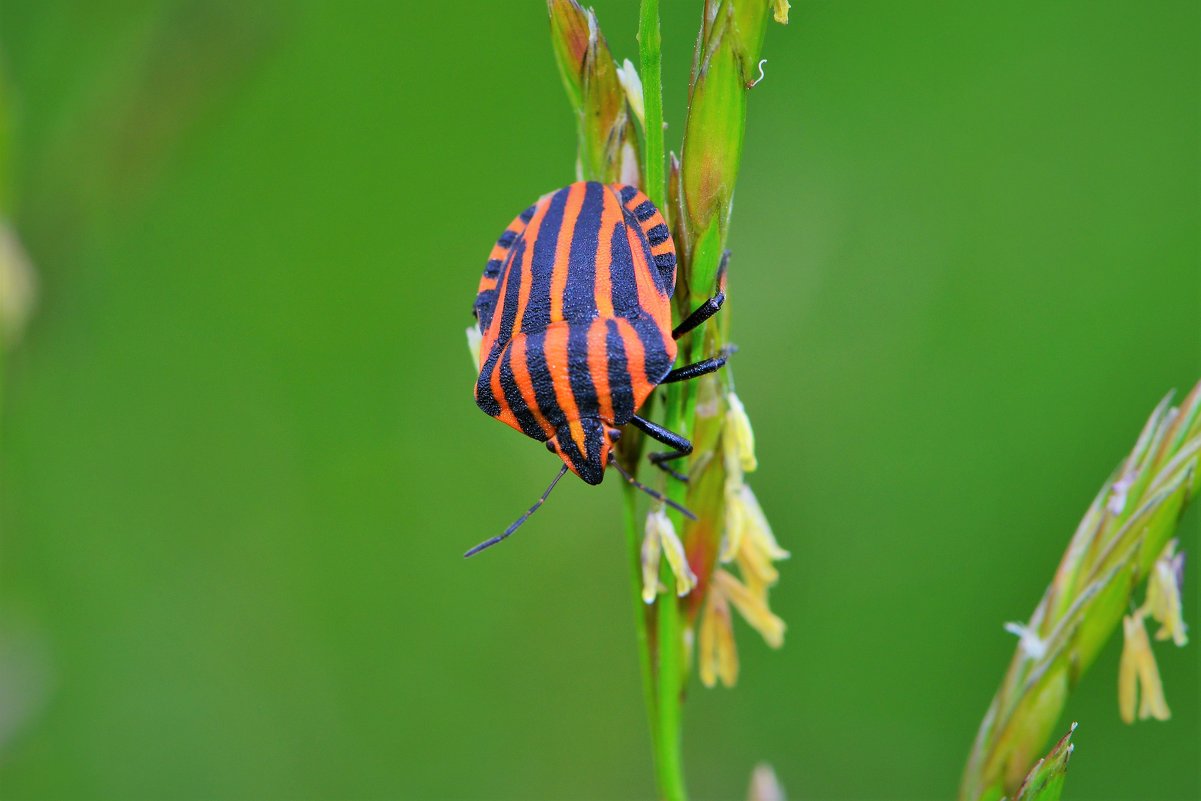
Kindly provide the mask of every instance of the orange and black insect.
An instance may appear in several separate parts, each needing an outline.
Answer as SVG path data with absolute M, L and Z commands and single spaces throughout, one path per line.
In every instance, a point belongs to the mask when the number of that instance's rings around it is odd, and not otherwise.
M 678 338 L 701 324 L 719 309 L 725 297 L 720 291 L 672 330 L 671 300 L 676 280 L 676 249 L 663 217 L 647 197 L 633 186 L 578 182 L 542 197 L 511 222 L 490 252 L 473 309 L 481 331 L 481 368 L 474 392 L 481 410 L 542 443 L 564 463 L 542 497 L 506 531 L 466 552 L 467 557 L 506 538 L 539 507 L 568 469 L 590 484 L 601 484 L 607 466 L 614 465 L 628 481 L 662 500 L 666 498 L 635 481 L 612 456 L 611 448 L 629 423 L 672 449 L 648 456 L 655 465 L 681 479 L 666 463 L 692 453 L 689 440 L 635 414 L 657 385 L 693 378 L 719 369 L 725 362 L 724 355 L 674 369 Z

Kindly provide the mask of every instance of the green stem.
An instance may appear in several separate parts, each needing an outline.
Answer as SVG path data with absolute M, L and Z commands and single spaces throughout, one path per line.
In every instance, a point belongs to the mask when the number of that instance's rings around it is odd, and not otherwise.
M 658 667 L 657 768 L 662 796 L 669 801 L 684 801 L 686 797 L 681 750 L 682 731 L 681 716 L 684 671 L 682 655 L 683 637 L 681 626 L 679 603 L 675 595 L 675 577 L 665 558 L 661 564 L 661 579 L 666 590 L 657 598 L 658 613 L 657 642 L 659 656 Z M 680 382 L 669 387 L 667 397 L 666 424 L 669 430 L 676 431 L 687 437 L 691 428 L 691 382 Z M 686 484 L 672 480 L 666 488 L 668 496 L 681 505 L 686 501 Z M 683 520 L 675 510 L 668 510 L 677 531 L 683 531 Z
M 656 772 L 660 794 L 667 801 L 682 801 L 686 799 L 681 752 L 682 640 L 679 606 L 674 593 L 675 580 L 667 561 L 662 560 L 661 575 L 666 591 L 657 598 L 657 698 L 647 702 L 653 721 Z M 661 68 L 661 41 L 658 0 L 641 0 L 638 36 L 645 117 L 645 191 L 657 208 L 667 214 Z M 626 504 L 631 518 L 633 506 L 631 501 Z M 676 515 L 675 524 L 678 529 L 681 522 Z
M 627 482 L 623 487 L 623 494 L 630 568 L 632 597 L 644 698 L 653 746 L 657 755 L 657 716 L 655 696 L 655 683 L 652 652 L 648 628 L 648 608 L 642 599 L 641 546 L 642 527 L 637 514 L 637 490 Z
M 658 617 L 658 635 L 657 640 L 659 656 L 658 673 L 658 731 L 655 743 L 657 753 L 656 766 L 661 794 L 665 801 L 685 801 L 686 797 L 681 752 L 681 705 L 682 695 L 681 678 L 683 674 L 681 663 L 682 638 L 680 628 L 679 605 L 674 592 L 674 577 L 666 559 L 663 559 L 661 577 L 667 589 L 657 597 Z
M 638 36 L 645 119 L 646 154 L 644 167 L 646 183 L 645 191 L 656 207 L 666 214 L 665 149 L 664 145 L 661 67 L 661 41 L 658 0 L 641 0 Z

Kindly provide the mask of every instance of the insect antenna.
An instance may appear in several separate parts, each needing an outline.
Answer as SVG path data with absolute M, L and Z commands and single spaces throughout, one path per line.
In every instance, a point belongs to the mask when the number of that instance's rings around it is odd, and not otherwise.
M 565 463 L 538 500 L 523 514 L 502 533 L 483 542 L 470 549 L 464 554 L 464 558 L 470 557 L 488 548 L 497 544 L 509 536 L 519 527 L 535 512 L 539 509 L 559 481 L 569 470 Z
M 697 520 L 696 515 L 686 508 L 668 498 L 661 493 L 641 483 L 622 466 L 617 459 L 610 455 L 610 464 L 614 466 L 627 482 L 657 500 L 675 509 L 691 520 Z

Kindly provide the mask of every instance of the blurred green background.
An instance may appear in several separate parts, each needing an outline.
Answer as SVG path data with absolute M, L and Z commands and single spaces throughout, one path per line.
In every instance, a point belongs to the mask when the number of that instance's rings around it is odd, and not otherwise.
M 7 357 L 0 440 L 0 795 L 8 799 L 618 799 L 648 797 L 653 783 L 633 636 L 618 488 L 568 482 L 517 538 L 469 563 L 461 551 L 504 526 L 544 488 L 554 457 L 476 410 L 463 331 L 488 247 L 510 218 L 538 195 L 573 180 L 573 124 L 553 62 L 543 3 L 31 2 L 0 2 L 0 44 L 14 148 L 5 197 L 41 280 L 41 303 L 22 343 Z M 785 649 L 774 653 L 741 628 L 742 679 L 734 691 L 693 690 L 686 706 L 686 758 L 696 799 L 741 798 L 754 762 L 771 761 L 794 799 L 951 799 L 973 735 L 1015 644 L 1000 626 L 1031 612 L 1080 516 L 1162 395 L 1201 376 L 1201 7 L 1195 2 L 796 2 L 791 25 L 768 31 L 766 81 L 753 91 L 732 238 L 731 300 L 738 386 L 756 425 L 761 467 L 752 484 L 792 556 L 772 601 L 790 626 Z M 1063 725 L 1080 720 L 1068 799 L 1201 798 L 1198 646 L 1156 648 L 1174 720 L 1126 727 L 1117 720 L 1115 640 L 1071 700 Z M 677 145 L 699 3 L 671 0 L 663 16 L 668 143 Z M 636 1 L 597 0 L 597 12 L 617 57 L 635 56 Z M 1195 558 L 1185 580 L 1186 620 L 1200 621 Z M 1181 523 L 1185 550 L 1197 551 L 1200 517 L 1194 508 Z

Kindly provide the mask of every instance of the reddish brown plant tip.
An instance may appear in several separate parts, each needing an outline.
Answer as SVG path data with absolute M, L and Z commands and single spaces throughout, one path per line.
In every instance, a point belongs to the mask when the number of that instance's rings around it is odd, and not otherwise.
M 589 14 L 574 0 L 548 0 L 548 11 L 555 40 L 563 45 L 574 63 L 577 71 L 581 71 L 590 42 Z
M 641 165 L 638 152 L 638 144 L 619 71 L 593 12 L 584 10 L 575 0 L 548 0 L 552 43 L 562 80 L 576 115 L 579 138 L 578 158 L 579 177 L 590 180 L 629 183 L 641 186 Z

